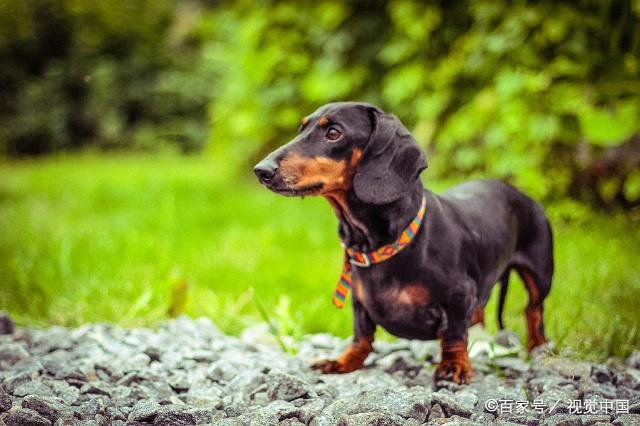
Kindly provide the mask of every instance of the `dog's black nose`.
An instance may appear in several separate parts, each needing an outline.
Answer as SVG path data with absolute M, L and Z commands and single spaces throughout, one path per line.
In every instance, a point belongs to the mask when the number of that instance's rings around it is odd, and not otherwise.
M 254 167 L 254 172 L 260 181 L 265 184 L 270 182 L 273 178 L 278 170 L 277 164 L 273 161 L 269 160 L 263 160 Z

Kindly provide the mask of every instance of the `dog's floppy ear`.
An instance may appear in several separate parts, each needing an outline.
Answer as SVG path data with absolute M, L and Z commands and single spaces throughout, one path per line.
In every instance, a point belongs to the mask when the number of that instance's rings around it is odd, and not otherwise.
M 413 187 L 420 174 L 427 166 L 425 155 L 409 132 L 403 125 L 398 118 L 391 114 L 387 114 L 376 108 L 372 108 L 370 112 L 372 121 L 372 132 L 356 171 L 353 182 L 354 190 L 357 197 L 366 203 L 377 204 L 385 204 L 396 200 Z

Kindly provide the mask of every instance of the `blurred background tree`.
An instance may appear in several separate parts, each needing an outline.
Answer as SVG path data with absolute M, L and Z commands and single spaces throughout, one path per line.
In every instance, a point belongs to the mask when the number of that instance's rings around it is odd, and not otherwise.
M 221 158 L 234 158 L 234 166 L 243 172 L 262 154 L 292 137 L 301 118 L 325 102 L 340 100 L 370 101 L 401 117 L 432 157 L 428 176 L 444 180 L 471 177 L 493 177 L 508 180 L 540 199 L 576 199 L 596 206 L 632 208 L 640 203 L 640 0 L 520 1 L 489 0 L 456 2 L 404 0 L 382 1 L 248 1 L 149 0 L 88 2 L 81 0 L 0 0 L 0 149 L 8 155 L 41 154 L 82 148 L 152 150 L 172 145 L 187 153 L 207 149 Z

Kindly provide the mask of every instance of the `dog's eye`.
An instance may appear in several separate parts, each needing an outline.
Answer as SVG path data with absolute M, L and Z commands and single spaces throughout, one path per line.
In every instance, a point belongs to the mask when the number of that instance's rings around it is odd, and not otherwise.
M 342 135 L 341 132 L 336 129 L 332 127 L 327 130 L 326 135 L 327 139 L 334 141 L 338 140 Z

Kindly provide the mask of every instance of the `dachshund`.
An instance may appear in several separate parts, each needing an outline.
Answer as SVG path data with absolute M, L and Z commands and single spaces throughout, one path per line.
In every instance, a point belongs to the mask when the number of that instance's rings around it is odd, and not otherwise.
M 401 338 L 426 340 L 439 339 L 441 343 L 441 361 L 435 371 L 435 378 L 468 385 L 473 375 L 467 349 L 467 330 L 472 324 L 484 322 L 484 308 L 496 283 L 502 284 L 497 318 L 502 329 L 502 312 L 510 271 L 515 269 L 525 284 L 529 300 L 525 310 L 528 335 L 528 351 L 544 343 L 543 303 L 550 290 L 554 266 L 552 232 L 542 207 L 533 200 L 506 183 L 493 180 L 468 181 L 437 195 L 423 187 L 420 175 L 427 166 L 425 154 L 397 117 L 368 103 L 340 102 L 325 105 L 303 119 L 297 136 L 290 142 L 271 153 L 254 167 L 254 171 L 260 182 L 273 192 L 288 196 L 320 195 L 330 203 L 339 221 L 338 234 L 345 249 L 344 284 L 336 294 L 343 300 L 347 290 L 353 290 L 354 340 L 338 359 L 319 361 L 312 367 L 324 373 L 346 373 L 361 368 L 372 347 L 377 325 Z

